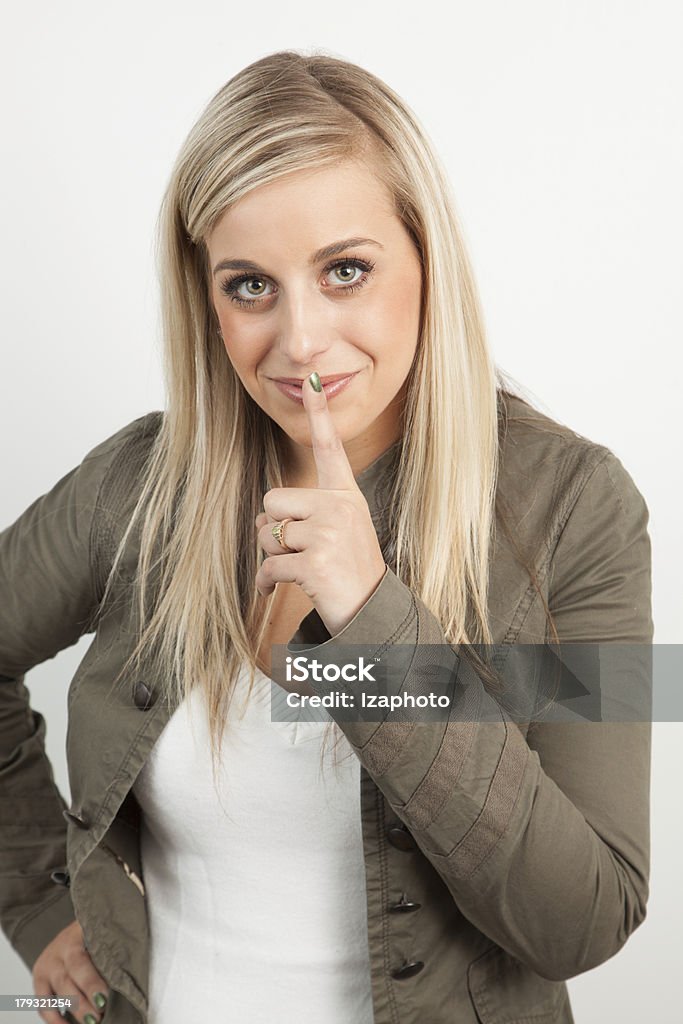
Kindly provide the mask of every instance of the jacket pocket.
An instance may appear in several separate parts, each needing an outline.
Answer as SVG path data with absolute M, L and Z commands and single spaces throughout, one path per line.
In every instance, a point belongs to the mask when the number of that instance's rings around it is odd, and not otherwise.
M 545 979 L 497 945 L 470 963 L 468 970 L 468 985 L 470 996 L 479 1020 L 484 1024 L 570 1024 L 573 1019 L 569 1007 L 566 983 Z

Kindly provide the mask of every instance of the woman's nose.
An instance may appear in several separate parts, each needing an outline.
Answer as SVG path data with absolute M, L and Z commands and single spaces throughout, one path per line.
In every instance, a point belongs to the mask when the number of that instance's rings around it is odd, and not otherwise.
M 321 300 L 319 296 L 311 297 L 290 297 L 280 303 L 281 318 L 278 327 L 278 345 L 289 363 L 313 367 L 330 345 L 333 326 L 330 316 L 325 314 L 325 310 L 320 308 Z

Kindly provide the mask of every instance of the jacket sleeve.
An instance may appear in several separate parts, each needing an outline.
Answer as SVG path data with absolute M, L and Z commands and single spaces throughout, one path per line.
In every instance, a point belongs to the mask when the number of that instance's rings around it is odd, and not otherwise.
M 442 645 L 441 670 L 454 658 L 454 697 L 448 722 L 345 721 L 337 710 L 331 711 L 362 763 L 444 881 L 462 913 L 494 942 L 546 979 L 562 981 L 592 968 L 612 957 L 645 918 L 649 868 L 650 722 L 646 721 L 532 721 L 526 736 L 486 689 L 456 645 L 449 645 L 437 620 L 411 590 L 388 568 L 379 586 L 349 624 L 332 638 L 313 610 L 289 643 L 324 640 L 313 651 L 349 644 L 380 650 L 391 644 L 415 645 L 401 689 L 428 693 L 434 664 L 420 653 L 420 645 Z M 642 496 L 617 457 L 604 448 L 605 455 L 594 465 L 559 530 L 549 564 L 549 604 L 562 642 L 652 644 L 649 514 Z M 646 690 L 651 683 L 646 670 L 634 680 L 631 666 L 629 685 Z M 340 687 L 314 682 L 310 685 L 321 695 Z
M 93 631 L 92 620 L 100 599 L 101 568 L 93 557 L 96 540 L 93 527 L 100 489 L 114 458 L 141 420 L 127 426 L 89 452 L 80 463 L 26 509 L 15 522 L 0 533 L 0 924 L 4 933 L 29 969 L 52 938 L 76 918 L 68 887 L 53 882 L 51 872 L 65 869 L 67 824 L 62 814 L 67 806 L 56 785 L 45 747 L 46 724 L 43 716 L 31 708 L 24 678 L 28 670 L 75 643 L 84 633 Z

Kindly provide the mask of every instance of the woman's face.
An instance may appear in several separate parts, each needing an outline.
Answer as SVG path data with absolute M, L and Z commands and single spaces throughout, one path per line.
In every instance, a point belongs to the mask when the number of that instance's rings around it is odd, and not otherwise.
M 363 164 L 348 160 L 332 168 L 295 172 L 253 191 L 224 214 L 206 240 L 210 259 L 211 294 L 229 359 L 248 393 L 291 439 L 289 455 L 293 476 L 312 478 L 314 471 L 308 422 L 300 393 L 277 386 L 278 377 L 302 381 L 315 369 L 325 385 L 325 377 L 354 375 L 336 395 L 326 386 L 330 412 L 356 474 L 400 436 L 400 412 L 407 377 L 417 346 L 421 305 L 421 263 L 410 236 L 395 213 L 382 182 Z

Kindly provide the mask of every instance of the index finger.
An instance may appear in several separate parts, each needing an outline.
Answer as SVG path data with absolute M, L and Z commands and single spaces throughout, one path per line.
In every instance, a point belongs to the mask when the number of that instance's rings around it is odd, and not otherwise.
M 329 410 L 327 397 L 321 385 L 317 372 L 313 372 L 304 382 L 302 389 L 303 404 L 308 416 L 314 458 L 316 465 L 319 489 L 353 489 L 356 485 L 356 481 L 342 442 L 337 431 Z M 320 386 L 320 392 L 313 386 Z

